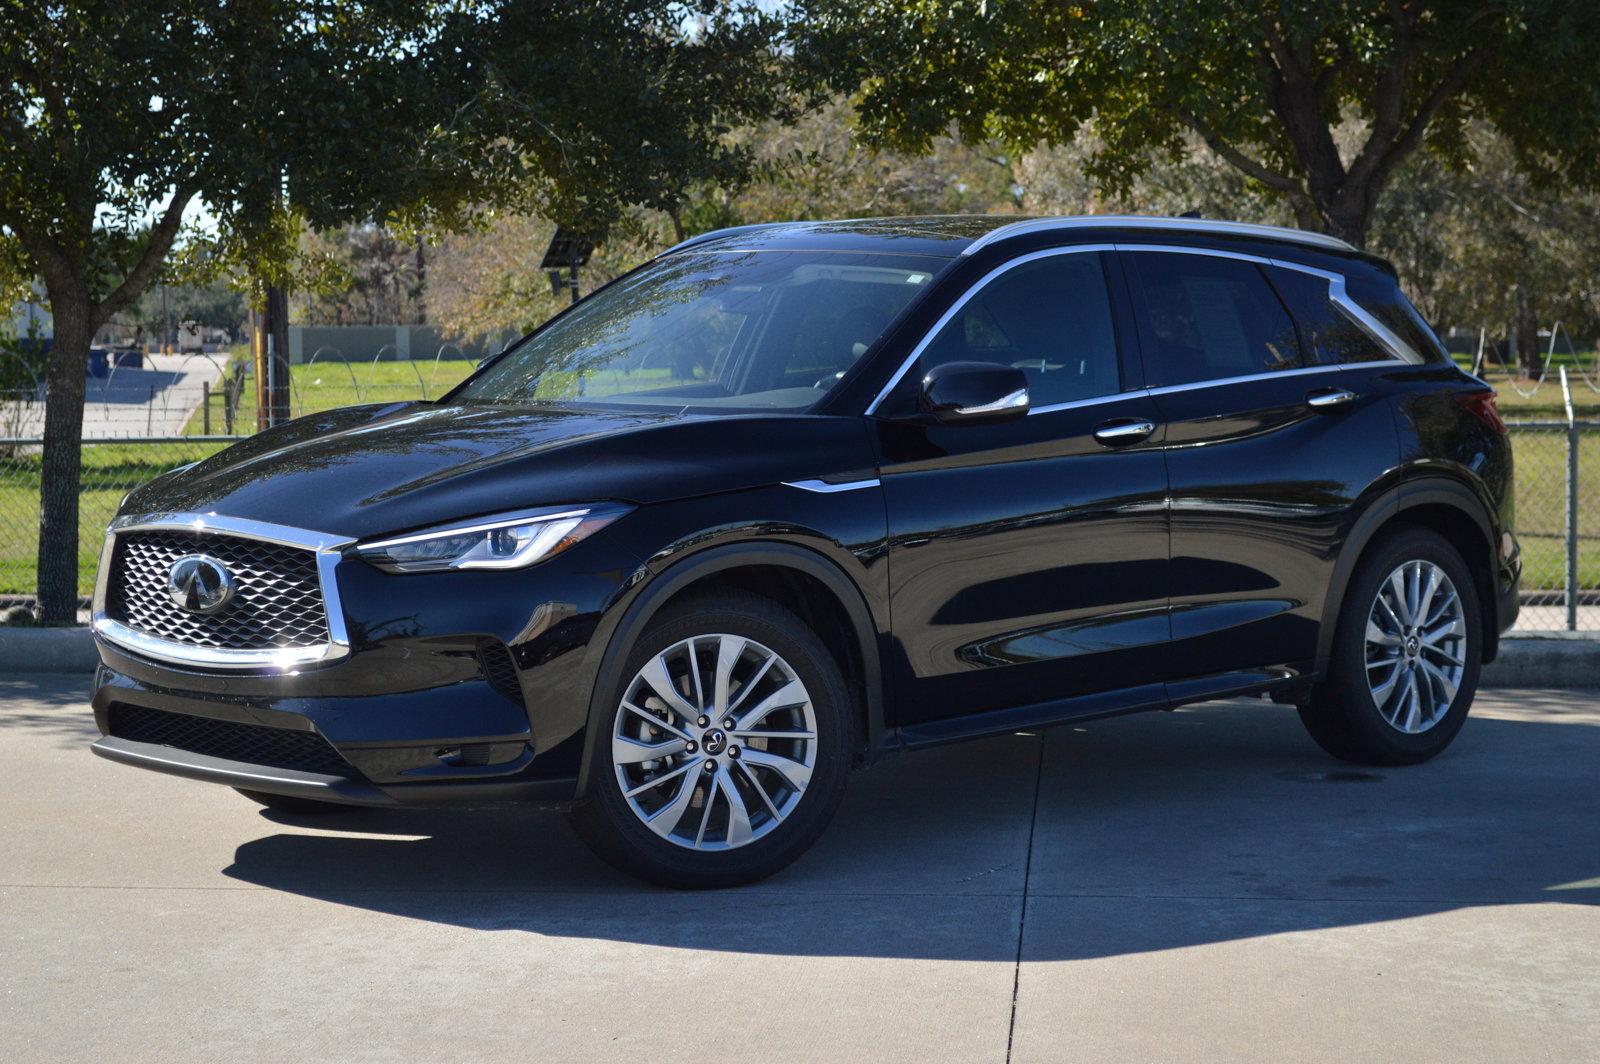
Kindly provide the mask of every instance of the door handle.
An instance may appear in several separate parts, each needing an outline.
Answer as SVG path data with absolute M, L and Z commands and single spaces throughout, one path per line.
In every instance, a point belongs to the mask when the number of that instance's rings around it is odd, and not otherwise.
M 1155 431 L 1155 425 L 1151 421 L 1134 418 L 1108 420 L 1095 429 L 1093 435 L 1098 442 L 1109 447 L 1123 446 L 1138 442 L 1150 436 Z
M 1313 391 L 1306 396 L 1306 404 L 1314 410 L 1337 410 L 1350 404 L 1357 397 L 1354 393 L 1344 389 L 1330 388 Z

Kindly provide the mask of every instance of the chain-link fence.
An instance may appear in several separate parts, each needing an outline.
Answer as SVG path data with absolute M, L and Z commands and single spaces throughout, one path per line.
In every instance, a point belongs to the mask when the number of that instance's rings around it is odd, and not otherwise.
M 232 437 L 189 437 L 173 439 L 132 438 L 112 441 L 85 441 L 82 448 L 82 478 L 80 495 L 78 584 L 80 595 L 90 595 L 105 529 L 126 492 L 171 469 L 212 455 L 237 439 Z M 30 598 L 34 594 L 39 533 L 39 505 L 41 442 L 38 438 L 0 437 L 0 602 Z
M 1518 631 L 1600 631 L 1600 421 L 1515 421 L 1510 424 L 1515 462 L 1515 529 L 1523 551 L 1522 608 Z
M 1523 553 L 1523 605 L 1519 631 L 1600 631 L 1600 421 L 1567 423 L 1563 421 L 1512 422 L 1511 435 L 1516 461 L 1516 526 Z M 174 438 L 135 438 L 84 442 L 80 509 L 79 592 L 90 594 L 103 531 L 126 492 L 171 468 L 207 457 L 241 436 L 198 435 Z M 0 603 L 31 597 L 35 586 L 41 446 L 38 437 L 0 436 Z

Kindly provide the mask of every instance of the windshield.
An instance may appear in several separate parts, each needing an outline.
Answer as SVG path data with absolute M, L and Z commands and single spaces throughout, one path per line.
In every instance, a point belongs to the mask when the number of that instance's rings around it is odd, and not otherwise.
M 784 251 L 688 252 L 668 256 L 608 286 L 521 342 L 465 385 L 455 398 L 466 402 L 528 403 L 683 411 L 800 411 L 815 405 L 874 343 L 899 312 L 928 287 L 949 260 L 924 256 L 788 250 Z

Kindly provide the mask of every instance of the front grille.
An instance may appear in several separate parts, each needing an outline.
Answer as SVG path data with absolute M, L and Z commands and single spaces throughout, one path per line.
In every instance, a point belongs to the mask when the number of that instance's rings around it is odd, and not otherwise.
M 160 639 L 199 647 L 247 650 L 314 647 L 330 642 L 315 551 L 222 534 L 159 530 L 130 532 L 117 535 L 105 610 L 110 618 Z M 224 565 L 235 577 L 236 593 L 231 603 L 214 616 L 191 613 L 175 604 L 168 595 L 168 572 L 173 562 L 184 555 L 203 553 Z
M 255 765 L 298 770 L 327 775 L 355 776 L 355 770 L 320 734 L 182 714 L 119 703 L 111 707 L 109 722 L 111 736 Z

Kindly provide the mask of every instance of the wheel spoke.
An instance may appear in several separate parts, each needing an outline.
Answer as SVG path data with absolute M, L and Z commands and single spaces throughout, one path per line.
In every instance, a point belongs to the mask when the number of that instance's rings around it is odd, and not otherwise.
M 749 680 L 742 685 L 737 699 L 727 706 L 725 712 L 732 713 L 736 711 L 745 698 L 754 690 L 766 674 L 779 659 L 776 654 L 769 653 L 769 655 Z
M 1452 618 L 1432 628 L 1424 630 L 1421 637 L 1424 645 L 1430 648 L 1444 640 L 1459 637 L 1463 631 L 1463 624 L 1459 618 Z
M 688 649 L 689 670 L 692 678 L 695 698 L 695 706 L 700 712 L 704 712 L 706 705 L 701 679 L 699 662 L 696 650 L 696 641 L 693 637 L 687 641 Z
M 1438 589 L 1443 577 L 1442 571 L 1435 567 L 1430 566 L 1425 578 L 1425 582 L 1421 592 L 1415 615 L 1419 624 L 1429 616 L 1430 608 L 1434 596 Z M 1419 571 L 1418 582 L 1423 582 L 1424 578 Z
M 736 716 L 734 730 L 741 730 L 758 723 L 767 716 L 781 708 L 790 708 L 806 702 L 806 688 L 797 680 L 791 680 L 764 698 L 754 707 Z
M 1457 685 L 1446 672 L 1430 662 L 1422 659 L 1421 667 L 1439 686 L 1443 696 L 1442 701 L 1446 707 L 1453 702 L 1457 691 Z
M 694 842 L 694 847 L 698 849 L 702 844 L 710 819 L 719 785 L 720 771 L 712 776 L 707 784 L 703 802 L 701 819 Z
M 768 794 L 766 789 L 761 783 L 756 774 L 750 771 L 747 766 L 739 762 L 735 762 L 739 773 L 759 796 L 775 822 L 782 817 Z
M 612 745 L 612 756 L 616 764 L 636 764 L 684 752 L 686 748 L 685 740 L 675 737 L 656 743 L 649 743 L 619 735 L 614 735 Z
M 648 711 L 627 702 L 622 702 L 622 708 L 640 718 L 652 726 L 659 728 L 685 741 L 689 740 L 689 735 L 675 725 Z
M 1366 631 L 1366 641 L 1370 644 L 1388 647 L 1398 647 L 1403 643 L 1399 636 L 1393 635 L 1382 630 L 1377 623 L 1369 618 Z
M 672 800 L 652 814 L 644 818 L 644 822 L 661 837 L 670 837 L 690 807 L 698 782 L 696 774 L 685 774 L 682 779 L 678 792 Z
M 728 711 L 732 673 L 742 655 L 747 644 L 747 640 L 736 636 L 725 636 L 719 641 L 713 691 L 713 708 L 716 714 L 720 716 Z
M 1405 721 L 1402 726 L 1407 732 L 1416 730 L 1420 722 L 1421 698 L 1421 691 L 1414 669 L 1408 671 L 1408 683 L 1405 703 L 1406 713 Z
M 749 842 L 754 837 L 747 808 L 741 795 L 733 779 L 726 768 L 719 768 L 717 776 L 723 794 L 729 807 L 729 817 L 725 840 L 730 848 L 739 846 Z
M 1413 622 L 1413 616 L 1410 610 L 1404 572 L 1403 568 L 1395 571 L 1389 578 L 1389 584 L 1392 591 L 1392 612 L 1397 612 L 1401 628 L 1410 627 Z
M 1387 679 L 1371 690 L 1375 705 L 1383 712 L 1389 695 L 1394 689 L 1402 674 L 1405 670 L 1400 662 L 1397 660 L 1392 663 L 1394 667 Z
M 687 772 L 691 768 L 700 764 L 703 759 L 698 757 L 683 763 L 666 773 L 648 780 L 624 792 L 624 797 L 633 798 Z
M 801 791 L 808 785 L 812 771 L 811 767 L 801 762 L 766 751 L 745 748 L 741 757 L 747 764 L 766 768 L 779 774 L 795 791 Z
M 1429 644 L 1424 644 L 1423 651 L 1434 654 L 1444 659 L 1454 666 L 1459 667 L 1464 667 L 1465 663 L 1464 658 L 1457 657 L 1440 646 Z
M 639 676 L 666 705 L 686 720 L 693 721 L 698 717 L 699 711 L 680 694 L 672 680 L 664 654 L 652 658 L 640 671 Z
M 800 730 L 789 731 L 777 730 L 735 729 L 731 734 L 735 737 L 742 739 L 784 739 L 811 740 L 815 738 L 815 732 Z

